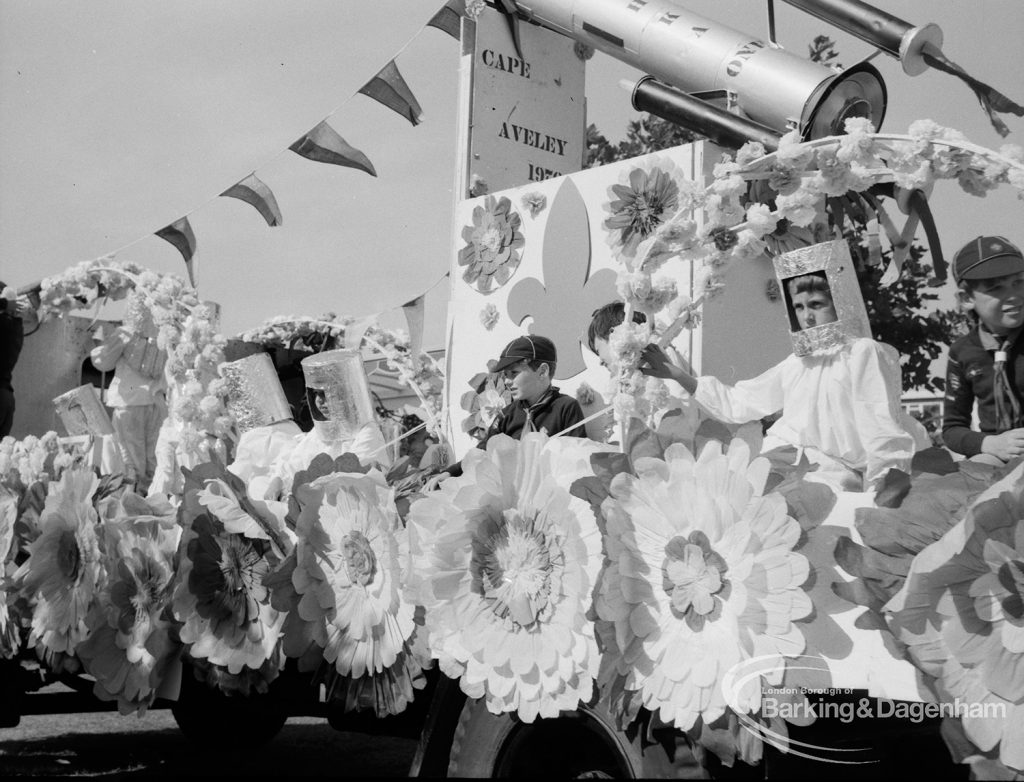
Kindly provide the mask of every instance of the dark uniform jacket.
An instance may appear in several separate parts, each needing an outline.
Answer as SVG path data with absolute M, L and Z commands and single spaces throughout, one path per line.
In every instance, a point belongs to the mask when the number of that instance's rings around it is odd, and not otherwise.
M 565 436 L 586 437 L 585 427 L 581 424 L 585 417 L 579 404 L 574 398 L 561 393 L 553 386 L 532 406 L 521 400 L 514 401 L 505 407 L 492 423 L 481 441 L 477 444 L 478 448 L 484 449 L 489 439 L 498 434 L 505 434 L 515 439 L 520 439 L 524 433 L 542 431 L 551 436 L 564 433 Z M 458 462 L 444 469 L 452 476 L 461 476 L 463 466 Z
M 565 430 L 583 421 L 585 417 L 579 404 L 575 399 L 559 392 L 558 388 L 551 386 L 535 404 L 531 405 L 522 400 L 514 401 L 505 407 L 492 423 L 477 447 L 485 448 L 488 440 L 498 434 L 505 434 L 515 439 L 520 439 L 523 434 L 535 431 L 542 431 L 551 436 L 565 432 L 566 436 L 587 437 L 584 426 L 578 426 L 566 432 Z
M 997 426 L 994 393 L 994 354 L 998 347 L 998 338 L 983 329 L 979 325 L 955 342 L 950 349 L 946 380 L 946 392 L 942 434 L 945 445 L 951 450 L 969 457 L 981 453 L 981 443 L 985 436 L 1001 433 Z M 1020 390 L 1024 388 L 1024 341 L 1021 337 L 1022 329 L 1008 351 L 1006 372 L 1013 393 L 1021 400 Z M 971 431 L 972 413 L 976 399 L 981 431 Z

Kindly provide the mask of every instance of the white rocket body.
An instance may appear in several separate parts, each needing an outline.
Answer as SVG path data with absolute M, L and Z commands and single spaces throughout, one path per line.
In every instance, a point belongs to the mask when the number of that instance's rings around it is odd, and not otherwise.
M 738 107 L 751 119 L 780 131 L 797 126 L 804 133 L 826 95 L 833 91 L 843 76 L 827 67 L 801 57 L 748 33 L 742 32 L 692 12 L 672 0 L 517 0 L 517 6 L 526 16 L 573 39 L 589 45 L 656 77 L 661 81 L 689 93 L 723 89 L 735 94 Z M 869 103 L 878 97 L 859 94 L 873 87 L 864 83 L 862 72 L 852 86 L 853 98 Z

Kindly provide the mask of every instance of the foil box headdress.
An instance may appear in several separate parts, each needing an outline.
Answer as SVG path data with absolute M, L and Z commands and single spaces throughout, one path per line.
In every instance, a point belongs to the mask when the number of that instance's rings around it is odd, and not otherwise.
M 791 315 L 791 304 L 787 282 L 793 278 L 809 274 L 823 272 L 829 287 L 837 318 L 833 322 L 800 329 L 792 320 L 789 324 L 794 353 L 798 356 L 827 354 L 851 339 L 872 336 L 865 306 L 848 246 L 844 239 L 836 239 L 783 253 L 773 258 L 776 275 Z

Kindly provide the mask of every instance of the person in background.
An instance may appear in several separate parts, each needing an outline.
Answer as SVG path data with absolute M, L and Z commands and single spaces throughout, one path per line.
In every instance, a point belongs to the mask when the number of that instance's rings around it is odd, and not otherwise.
M 24 339 L 23 321 L 17 305 L 17 297 L 13 289 L 0 282 L 0 438 L 10 435 L 13 425 L 15 410 L 15 398 L 12 380 L 14 368 L 22 350 Z
M 114 377 L 106 392 L 106 404 L 113 409 L 112 423 L 127 468 L 129 480 L 134 481 L 138 492 L 145 495 L 156 472 L 156 444 L 162 424 L 167 414 L 164 368 L 167 358 L 166 353 L 156 347 L 157 327 L 141 293 L 132 293 L 123 323 L 91 351 L 90 357 L 95 367 L 104 372 L 114 370 Z
M 1024 257 L 1020 249 L 1002 236 L 979 236 L 964 245 L 953 258 L 952 271 L 959 302 L 970 314 L 975 324 L 969 333 L 951 344 L 947 368 L 945 405 L 942 433 L 944 445 L 956 453 L 984 462 L 1000 464 L 1024 455 L 1024 417 L 1022 413 L 1021 390 L 1024 386 L 1024 340 L 1019 339 L 1024 327 Z M 972 430 L 972 416 L 976 403 L 980 430 Z
M 588 327 L 587 338 L 587 344 L 589 348 L 601 360 L 601 365 L 607 369 L 615 362 L 609 344 L 611 333 L 616 327 L 622 324 L 625 314 L 624 302 L 616 300 L 604 305 L 593 312 L 591 321 Z M 647 322 L 646 314 L 634 310 L 632 317 L 632 321 L 637 324 L 643 324 Z
M 587 344 L 591 351 L 599 357 L 602 367 L 611 371 L 616 361 L 610 343 L 613 330 L 622 324 L 625 318 L 625 306 L 623 301 L 617 300 L 608 303 L 594 311 L 587 332 Z M 664 415 L 671 411 L 680 416 L 677 420 L 677 436 L 680 436 L 679 424 L 685 423 L 690 432 L 690 437 L 684 439 L 688 447 L 694 446 L 693 439 L 701 422 L 701 414 L 699 408 L 688 395 L 667 398 Z M 663 349 L 667 361 L 690 372 L 692 367 L 673 347 L 669 346 Z M 647 317 L 643 312 L 633 311 L 632 322 L 636 324 L 647 324 Z M 614 415 L 609 412 L 608 420 L 600 422 L 602 426 L 609 427 L 608 431 L 612 432 L 614 428 Z M 595 411 L 580 401 L 588 417 Z M 652 337 L 658 336 L 652 333 Z

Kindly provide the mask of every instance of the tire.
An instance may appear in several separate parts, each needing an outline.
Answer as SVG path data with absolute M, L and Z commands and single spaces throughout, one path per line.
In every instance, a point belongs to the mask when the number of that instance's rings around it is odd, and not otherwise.
M 22 701 L 25 696 L 22 670 L 18 659 L 0 659 L 0 728 L 10 728 L 17 727 L 20 722 Z
M 222 748 L 226 750 L 236 747 L 261 745 L 270 741 L 280 732 L 288 717 L 286 705 L 272 690 L 265 694 L 228 696 L 217 689 L 195 679 L 188 665 L 184 667 L 180 697 L 171 707 L 177 725 L 189 740 L 207 749 Z
M 448 770 L 448 777 L 553 778 L 679 778 L 702 779 L 709 777 L 681 735 L 666 743 L 645 744 L 640 740 L 645 730 L 636 728 L 624 732 L 616 728 L 612 717 L 603 705 L 585 706 L 574 712 L 567 712 L 555 719 L 540 719 L 529 725 L 507 714 L 495 715 L 488 711 L 482 699 L 465 701 L 452 744 Z

